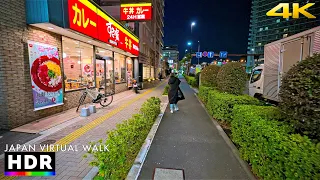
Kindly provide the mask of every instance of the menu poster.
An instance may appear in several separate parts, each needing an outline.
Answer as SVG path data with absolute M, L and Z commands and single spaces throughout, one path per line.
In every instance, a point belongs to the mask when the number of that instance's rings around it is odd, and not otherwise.
M 63 77 L 61 72 L 60 59 L 59 61 L 58 51 L 57 47 L 52 46 L 31 41 L 28 41 L 28 46 L 30 69 L 31 81 L 32 85 L 33 97 L 34 109 L 35 111 L 52 107 L 62 105 L 63 103 L 63 94 L 62 85 Z

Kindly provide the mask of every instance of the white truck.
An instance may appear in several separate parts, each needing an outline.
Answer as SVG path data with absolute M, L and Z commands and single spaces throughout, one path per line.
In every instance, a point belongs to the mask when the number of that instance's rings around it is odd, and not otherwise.
M 252 72 L 249 84 L 249 95 L 254 97 L 261 98 L 261 97 L 272 101 L 279 102 L 279 92 L 281 84 L 281 80 L 284 74 L 295 64 L 300 61 L 304 60 L 306 57 L 311 56 L 315 53 L 320 53 L 320 26 L 319 26 L 312 29 L 299 33 L 277 41 L 264 45 L 264 64 L 261 65 L 254 68 Z

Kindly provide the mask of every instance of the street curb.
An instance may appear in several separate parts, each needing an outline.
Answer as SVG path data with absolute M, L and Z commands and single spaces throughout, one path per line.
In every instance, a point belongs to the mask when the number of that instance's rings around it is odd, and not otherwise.
M 159 115 L 149 133 L 145 141 L 145 142 L 140 150 L 140 151 L 137 156 L 132 167 L 131 168 L 126 178 L 126 180 L 137 180 L 140 174 L 142 167 L 147 156 L 149 150 L 151 146 L 153 140 L 160 124 L 166 109 L 168 105 L 168 103 L 166 103 L 163 110 Z
M 91 180 L 96 176 L 99 171 L 99 168 L 97 167 L 93 167 L 88 173 L 82 180 Z
M 167 107 L 168 103 L 164 106 L 164 111 L 159 114 L 148 135 L 138 154 L 135 160 L 133 165 L 130 170 L 126 178 L 126 180 L 136 180 L 138 177 L 142 168 L 143 164 L 149 150 L 154 137 L 159 126 L 163 117 L 165 110 Z M 97 175 L 99 171 L 98 167 L 93 167 L 89 172 L 83 179 L 84 180 L 91 180 Z
M 212 117 L 211 116 L 204 105 L 199 98 L 196 93 L 194 93 L 196 97 L 200 103 L 201 105 L 205 110 L 208 115 L 211 119 L 214 124 L 218 130 L 219 133 L 227 144 L 231 149 L 234 155 L 239 162 L 241 166 L 247 174 L 250 179 L 252 180 L 256 180 L 256 179 L 250 169 L 248 165 L 245 161 L 240 158 L 240 154 L 237 148 L 236 147 L 225 132 L 224 131 L 223 129 L 216 120 Z

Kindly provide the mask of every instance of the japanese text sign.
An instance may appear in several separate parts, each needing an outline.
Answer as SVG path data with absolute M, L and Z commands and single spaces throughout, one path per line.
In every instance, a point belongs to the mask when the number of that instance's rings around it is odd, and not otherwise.
M 150 3 L 145 3 L 143 4 L 121 4 L 120 13 L 120 19 L 124 21 L 128 21 L 133 20 L 131 21 L 140 20 L 151 20 L 152 18 L 152 4 Z
M 104 42 L 128 52 L 134 55 L 139 56 L 139 39 L 113 19 L 107 14 L 101 10 L 93 4 L 88 0 L 68 0 L 69 23 L 70 29 L 74 30 L 86 35 Z

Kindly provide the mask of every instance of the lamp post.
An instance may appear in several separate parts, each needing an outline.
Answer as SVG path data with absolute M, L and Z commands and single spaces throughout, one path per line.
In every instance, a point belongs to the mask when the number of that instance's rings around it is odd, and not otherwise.
M 200 41 L 198 41 L 198 52 L 200 52 Z M 198 58 L 198 66 L 199 64 L 199 56 Z
M 189 61 L 187 71 L 188 69 L 187 74 L 189 75 L 190 68 L 192 59 L 192 43 L 190 40 L 187 44 L 189 47 L 190 45 L 190 60 Z

